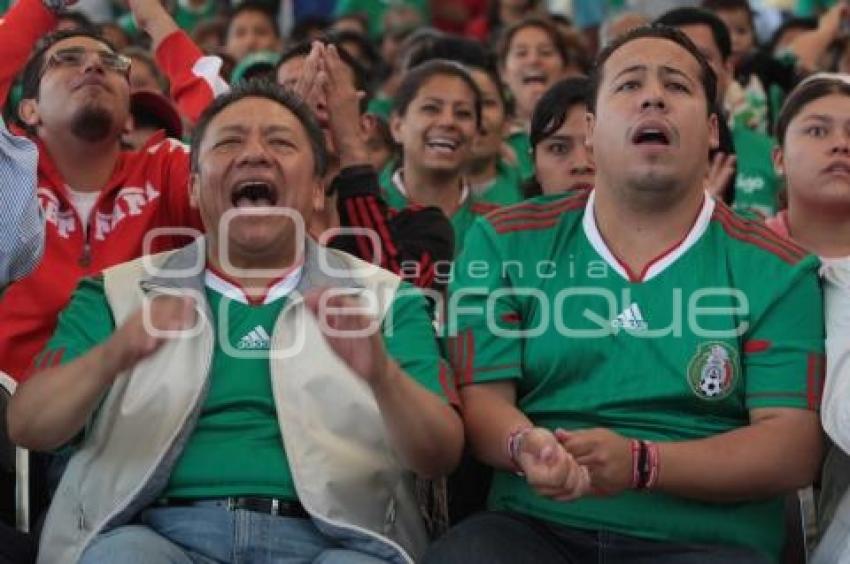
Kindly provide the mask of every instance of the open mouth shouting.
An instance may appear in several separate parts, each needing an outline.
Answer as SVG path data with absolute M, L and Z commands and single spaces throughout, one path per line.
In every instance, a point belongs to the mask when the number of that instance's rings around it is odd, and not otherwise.
M 631 139 L 632 144 L 645 147 L 653 147 L 662 148 L 672 145 L 673 141 L 673 134 L 670 128 L 666 124 L 659 122 L 644 122 L 634 129 Z
M 278 195 L 274 185 L 267 181 L 261 180 L 247 180 L 237 184 L 232 191 L 231 196 L 231 202 L 234 208 L 246 208 L 271 207 L 277 204 Z

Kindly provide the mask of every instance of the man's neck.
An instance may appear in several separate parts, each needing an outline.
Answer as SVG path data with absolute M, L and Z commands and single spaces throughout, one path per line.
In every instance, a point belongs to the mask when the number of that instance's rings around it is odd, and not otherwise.
M 41 138 L 47 148 L 51 158 L 66 184 L 78 191 L 96 191 L 104 188 L 114 172 L 120 153 L 120 146 L 117 140 L 111 140 L 100 143 L 86 143 L 75 137 L 71 138 L 64 136 L 47 136 Z
M 251 256 L 231 253 L 229 268 L 221 264 L 219 260 L 219 251 L 216 244 L 210 240 L 207 258 L 208 265 L 219 272 L 225 274 L 227 278 L 241 287 L 249 299 L 263 299 L 269 287 L 290 274 L 301 264 L 291 252 L 285 255 L 277 251 L 274 256 L 257 255 Z M 250 271 L 258 274 L 262 271 L 269 272 L 271 276 L 261 275 L 244 276 L 240 270 Z
M 406 164 L 403 168 L 402 176 L 405 190 L 409 199 L 419 204 L 440 207 L 447 217 L 451 217 L 460 205 L 461 189 L 461 179 L 457 174 L 449 173 L 442 174 L 438 173 L 430 173 Z
M 692 228 L 704 204 L 705 196 L 701 186 L 688 191 L 684 196 L 674 201 L 653 201 L 649 199 L 624 197 L 621 191 L 604 187 L 597 182 L 594 207 L 595 219 L 598 229 L 607 246 L 616 257 L 627 265 L 631 272 L 643 272 L 646 267 L 665 252 L 684 240 Z
M 839 213 L 828 213 L 821 210 L 812 210 L 805 205 L 797 202 L 791 202 L 788 211 L 788 224 L 791 237 L 804 248 L 808 251 L 820 257 L 829 258 L 841 258 L 850 256 L 850 215 L 847 208 L 843 208 Z

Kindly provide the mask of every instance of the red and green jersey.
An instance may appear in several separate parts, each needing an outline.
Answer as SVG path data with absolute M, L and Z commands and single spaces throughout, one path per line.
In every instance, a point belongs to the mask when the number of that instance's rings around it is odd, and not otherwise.
M 216 328 L 215 343 L 207 392 L 198 421 L 173 470 L 163 495 L 171 497 L 211 498 L 252 495 L 297 499 L 282 439 L 271 384 L 269 349 L 275 321 L 287 302 L 287 295 L 299 280 L 296 274 L 271 287 L 262 303 L 249 303 L 241 289 L 223 276 L 207 271 L 206 295 Z M 384 342 L 388 352 L 406 373 L 429 391 L 456 403 L 456 393 L 451 384 L 447 367 L 439 354 L 427 302 L 410 284 L 403 283 L 383 326 Z M 71 361 L 108 339 L 116 327 L 106 297 L 102 278 L 88 278 L 81 282 L 69 305 L 60 316 L 57 329 L 38 361 L 39 367 Z
M 691 441 L 720 434 L 748 425 L 751 410 L 759 408 L 818 409 L 822 382 L 823 318 L 816 259 L 759 224 L 742 219 L 725 206 L 707 197 L 697 220 L 684 240 L 638 273 L 630 272 L 607 247 L 595 224 L 592 192 L 542 197 L 493 212 L 473 226 L 455 268 L 447 331 L 455 336 L 447 347 L 461 385 L 511 380 L 517 384 L 517 405 L 536 425 L 552 429 L 608 428 L 624 436 L 659 441 Z M 520 476 L 497 471 L 489 500 L 490 508 L 515 511 L 576 528 L 605 530 L 657 540 L 748 546 L 776 557 L 783 543 L 783 498 L 732 504 L 703 503 L 655 491 L 646 493 L 628 491 L 612 497 L 587 497 L 566 504 L 538 496 Z
M 772 138 L 737 124 L 731 129 L 737 160 L 733 206 L 736 211 L 754 213 L 762 217 L 771 217 L 776 213 L 779 205 L 778 198 L 780 183 L 773 165 L 772 154 L 775 142 Z
M 466 234 L 476 219 L 498 208 L 498 205 L 481 201 L 471 195 L 468 186 L 464 185 L 460 190 L 459 198 L 461 202 L 458 208 L 449 218 L 453 228 L 455 237 L 455 256 L 459 255 L 462 250 Z M 388 205 L 391 209 L 399 211 L 419 204 L 410 200 L 405 191 L 400 169 L 393 171 L 389 167 L 384 169 L 380 177 L 381 186 Z

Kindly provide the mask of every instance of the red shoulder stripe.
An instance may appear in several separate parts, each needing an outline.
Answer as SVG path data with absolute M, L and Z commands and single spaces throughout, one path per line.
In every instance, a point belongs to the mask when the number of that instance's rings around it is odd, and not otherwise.
M 502 215 L 495 218 L 491 216 L 490 221 L 495 226 L 517 221 L 530 221 L 549 220 L 555 218 L 568 211 L 585 207 L 585 202 L 580 201 L 568 200 L 550 208 L 531 211 L 517 210 L 512 215 Z
M 730 222 L 729 218 L 722 215 L 716 215 L 715 217 L 730 237 L 752 244 L 777 256 L 785 262 L 792 265 L 796 264 L 800 259 L 779 246 L 744 231 L 734 224 Z
M 743 228 L 755 234 L 759 234 L 770 241 L 780 245 L 787 249 L 791 252 L 803 256 L 809 254 L 806 250 L 790 240 L 777 234 L 765 225 L 761 223 L 745 219 L 735 214 L 732 210 L 723 205 L 719 210 L 736 223 Z
M 470 211 L 476 214 L 481 215 L 486 215 L 499 209 L 501 209 L 502 206 L 485 202 L 474 202 L 470 207 Z
M 791 256 L 797 256 L 798 261 L 808 254 L 805 250 L 794 243 L 778 235 L 767 227 L 756 222 L 746 220 L 738 216 L 726 206 L 719 206 L 714 209 L 718 217 L 722 216 L 727 219 L 729 224 L 734 226 L 739 230 L 757 237 L 763 240 L 768 244 L 781 248 Z
M 528 222 L 495 227 L 496 232 L 499 234 L 503 234 L 518 231 L 527 231 L 547 229 L 555 226 L 559 223 L 556 219 L 551 221 L 539 222 Z
M 524 211 L 543 210 L 571 201 L 581 201 L 586 203 L 589 193 L 584 193 L 574 194 L 566 194 L 562 197 L 551 201 L 541 203 L 535 202 L 524 202 L 509 206 L 503 207 L 493 212 L 490 216 L 492 218 L 498 218 L 504 215 L 511 215 L 516 212 Z

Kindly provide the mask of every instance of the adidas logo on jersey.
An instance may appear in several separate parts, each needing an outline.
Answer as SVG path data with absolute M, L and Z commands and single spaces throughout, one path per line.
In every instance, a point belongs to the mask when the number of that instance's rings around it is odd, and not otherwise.
M 235 347 L 240 350 L 266 350 L 270 349 L 270 337 L 266 331 L 262 326 L 258 325 L 247 334 L 243 336 Z
M 617 329 L 621 328 L 634 331 L 644 331 L 648 329 L 648 325 L 643 317 L 639 307 L 636 303 L 633 303 L 616 317 L 612 322 L 612 326 Z

